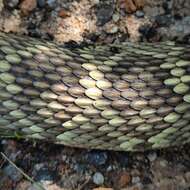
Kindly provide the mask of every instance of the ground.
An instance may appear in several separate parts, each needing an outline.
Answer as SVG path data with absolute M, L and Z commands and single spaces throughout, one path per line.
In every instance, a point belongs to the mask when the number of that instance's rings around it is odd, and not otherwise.
M 49 190 L 135 190 L 186 190 L 190 189 L 190 151 L 188 146 L 156 151 L 136 153 L 131 153 L 104 151 L 77 149 L 45 143 L 16 140 L 1 140 L 0 151 L 10 159 L 20 169 L 28 176 L 24 176 L 2 155 L 0 159 L 0 189 L 5 190 L 37 190 L 43 188 Z M 53 41 L 71 46 L 76 46 L 77 44 L 92 44 L 117 43 L 121 41 L 146 41 L 153 42 L 170 40 L 174 40 L 180 43 L 190 43 L 190 0 L 184 0 L 92 0 L 0 0 L 0 31 L 22 34 Z

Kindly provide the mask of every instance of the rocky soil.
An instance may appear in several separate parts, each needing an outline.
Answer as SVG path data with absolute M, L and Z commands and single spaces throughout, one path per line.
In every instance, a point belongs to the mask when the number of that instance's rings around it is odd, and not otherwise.
M 0 189 L 5 190 L 37 190 L 41 189 L 52 190 L 190 190 L 190 153 L 189 146 L 175 148 L 164 150 L 141 153 L 131 153 L 87 150 L 77 149 L 45 143 L 23 141 L 9 140 L 1 140 L 0 152 L 4 153 L 19 168 L 28 176 L 23 176 L 15 166 L 2 156 L 0 158 Z M 145 41 L 154 42 L 159 41 L 174 40 L 180 43 L 190 43 L 190 0 L 184 0 L 92 0 L 0 0 L 0 31 L 17 33 L 45 39 L 72 46 L 95 43 L 101 44 L 106 43 L 117 43 L 121 41 Z

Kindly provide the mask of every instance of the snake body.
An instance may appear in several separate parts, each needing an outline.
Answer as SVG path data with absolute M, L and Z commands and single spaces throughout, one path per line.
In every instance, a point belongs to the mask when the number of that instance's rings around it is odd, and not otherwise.
M 172 42 L 150 43 L 127 43 L 82 47 L 78 47 L 71 49 L 49 42 L 22 36 L 0 33 L 0 136 L 4 137 L 13 136 L 19 136 L 25 138 L 29 138 L 42 139 L 75 147 L 79 147 L 101 149 L 108 149 L 122 151 L 139 151 L 181 145 L 190 142 L 190 47 L 187 45 L 177 45 Z

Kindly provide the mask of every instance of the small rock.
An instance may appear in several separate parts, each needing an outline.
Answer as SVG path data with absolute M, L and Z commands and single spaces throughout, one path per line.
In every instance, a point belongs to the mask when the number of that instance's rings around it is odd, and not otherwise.
M 33 172 L 37 172 L 42 168 L 44 167 L 44 163 L 37 163 L 39 164 L 35 164 L 34 167 Z
M 104 177 L 100 172 L 96 172 L 93 176 L 93 182 L 97 185 L 102 185 L 104 182 Z
M 93 165 L 96 166 L 100 166 L 105 164 L 108 158 L 107 154 L 106 152 L 92 151 L 90 152 L 85 155 L 85 159 L 88 163 Z
M 37 0 L 37 6 L 40 8 L 44 8 L 46 4 L 46 0 Z
M 118 182 L 118 186 L 121 188 L 128 186 L 131 180 L 131 178 L 128 172 L 122 172 L 119 177 Z
M 171 10 L 170 11 L 171 7 L 169 6 L 172 6 L 168 3 L 170 2 L 163 2 L 162 6 L 166 13 L 167 14 L 169 14 Z
M 159 15 L 155 17 L 155 20 L 159 27 L 164 26 L 168 26 L 172 23 L 172 19 L 171 15 Z
M 49 184 L 53 182 L 52 181 L 55 179 L 55 175 L 54 172 L 48 170 L 48 168 L 40 168 L 35 177 L 35 180 L 41 182 L 46 182 L 44 183 L 48 182 Z
M 143 9 L 143 10 L 146 14 L 146 16 L 154 18 L 152 17 L 154 17 L 158 15 L 162 15 L 166 13 L 165 12 L 162 6 L 158 6 L 154 5 L 155 6 L 145 6 Z
M 93 0 L 93 4 L 95 5 L 100 3 L 100 0 Z
M 136 176 L 132 177 L 132 183 L 135 184 L 139 183 L 140 181 L 140 177 L 139 176 Z
M 9 9 L 13 9 L 16 8 L 19 2 L 19 0 L 4 0 L 3 2 L 5 7 Z
M 47 2 L 48 8 L 53 9 L 56 7 L 56 0 L 47 0 Z
M 112 17 L 114 10 L 113 3 L 107 4 L 101 3 L 103 4 L 98 4 L 96 12 L 97 20 L 97 24 L 98 26 L 102 26 L 106 23 L 112 19 Z
M 106 27 L 106 32 L 109 34 L 113 34 L 118 32 L 118 26 L 117 26 L 113 24 L 108 24 Z
M 59 17 L 66 18 L 66 17 L 70 16 L 70 12 L 63 9 L 61 9 L 58 13 Z
M 26 16 L 36 8 L 37 4 L 36 0 L 26 0 L 22 1 L 22 3 L 20 4 L 20 8 L 23 14 L 26 15 Z
M 156 28 L 148 24 L 144 24 L 146 25 L 143 25 L 139 27 L 139 31 L 145 39 L 150 40 L 156 37 L 157 36 L 157 32 Z
M 142 18 L 144 17 L 144 12 L 140 10 L 137 10 L 135 14 L 137 16 L 135 17 Z
M 0 12 L 3 10 L 4 6 L 3 0 L 0 0 Z
M 9 165 L 4 168 L 3 170 L 5 174 L 6 175 L 11 178 L 14 182 L 17 182 L 21 180 L 23 176 L 22 175 L 15 167 L 9 164 Z
M 190 25 L 190 16 L 187 16 L 183 18 L 183 21 L 184 25 Z
M 120 18 L 120 15 L 118 14 L 113 14 L 112 18 L 114 22 L 118 22 Z
M 131 0 L 125 0 L 120 2 L 122 2 L 122 5 L 121 5 L 123 9 L 124 7 L 127 13 L 132 13 L 136 11 L 136 7 L 133 1 Z
M 147 185 L 152 183 L 152 182 L 151 178 L 147 175 L 148 176 L 144 176 L 142 180 L 142 183 Z
M 117 169 L 117 166 L 115 165 L 109 165 L 106 170 L 108 172 L 112 171 Z
M 78 163 L 74 165 L 73 169 L 78 173 L 84 173 L 86 170 L 87 169 L 85 164 L 78 164 Z
M 149 161 L 152 162 L 156 160 L 157 156 L 156 152 L 151 152 L 153 153 L 149 153 L 148 156 Z

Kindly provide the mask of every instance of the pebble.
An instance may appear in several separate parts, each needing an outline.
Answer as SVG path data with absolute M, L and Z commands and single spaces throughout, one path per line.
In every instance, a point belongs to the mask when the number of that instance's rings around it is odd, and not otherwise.
M 119 29 L 118 26 L 117 26 L 113 24 L 109 24 L 106 28 L 106 32 L 109 34 L 113 34 L 118 32 Z
M 112 18 L 114 22 L 118 22 L 120 18 L 120 15 L 115 13 L 116 14 L 113 14 Z
M 144 24 L 146 25 L 142 25 L 139 29 L 139 31 L 143 36 L 144 37 L 149 40 L 150 39 L 156 36 L 157 32 L 155 28 L 150 25 Z
M 121 4 L 121 8 L 124 8 L 126 12 L 130 14 L 131 13 L 135 12 L 137 8 L 132 0 L 127 0 L 123 1 L 123 3 Z
M 46 4 L 46 0 L 37 0 L 37 6 L 40 8 L 44 8 Z
M 102 26 L 106 23 L 112 19 L 113 11 L 114 13 L 113 3 L 108 4 L 104 3 L 100 3 L 102 4 L 98 4 L 96 12 L 97 20 L 97 24 L 98 26 Z
M 147 175 L 148 176 L 144 176 L 142 180 L 142 183 L 145 184 L 151 184 L 152 182 L 151 178 Z
M 120 189 L 121 188 L 128 186 L 131 180 L 131 178 L 128 172 L 122 172 L 119 177 L 118 181 L 118 185 Z
M 40 168 L 38 172 L 37 172 L 35 177 L 34 177 L 36 181 L 50 183 L 55 179 L 55 175 L 54 172 L 48 170 L 48 168 L 41 168 L 41 170 Z
M 9 9 L 13 9 L 16 8 L 19 2 L 19 0 L 8 0 L 4 1 L 4 6 Z
M 139 183 L 140 181 L 140 177 L 139 176 L 136 176 L 132 177 L 132 183 L 135 184 Z
M 106 170 L 108 172 L 112 171 L 117 169 L 117 166 L 115 165 L 109 165 Z
M 156 23 L 160 26 L 167 26 L 171 24 L 172 23 L 172 19 L 171 15 L 159 15 L 155 17 L 155 19 Z
M 86 161 L 90 164 L 96 166 L 100 166 L 105 164 L 108 158 L 108 157 L 106 152 L 92 151 L 88 153 L 87 153 L 84 158 L 85 158 Z
M 136 1 L 132 0 L 125 0 L 123 4 L 123 9 L 124 7 L 127 13 L 132 13 L 139 9 L 144 7 L 145 1 L 143 0 L 134 0 Z
M 73 169 L 78 173 L 84 173 L 87 169 L 86 164 L 78 164 L 78 163 L 74 165 Z
M 189 25 L 190 25 L 190 16 L 187 16 L 183 18 L 183 24 L 186 25 L 184 24 Z
M 152 162 L 156 160 L 157 156 L 156 152 L 151 152 L 153 153 L 149 153 L 147 157 L 148 157 L 149 161 Z
M 95 5 L 100 3 L 100 0 L 93 0 L 93 4 Z
M 11 177 L 9 178 L 15 182 L 17 182 L 21 180 L 23 176 L 22 175 L 15 167 L 9 164 L 9 165 L 6 166 L 3 170 L 6 176 L 7 175 L 9 177 Z
M 23 0 L 21 4 L 20 3 L 20 8 L 22 13 L 27 16 L 28 14 L 29 16 L 29 13 L 33 11 L 37 6 L 37 4 L 36 0 Z
M 141 18 L 143 18 L 145 13 L 143 11 L 139 10 L 138 9 L 135 13 L 136 17 Z
M 48 7 L 52 9 L 55 8 L 56 4 L 56 0 L 47 0 L 47 3 Z
M 0 0 L 0 12 L 4 9 L 4 5 L 3 0 Z
M 35 164 L 34 167 L 33 171 L 36 172 L 38 172 L 40 169 L 44 167 L 44 163 L 37 163 L 39 164 Z
M 94 184 L 98 185 L 102 185 L 104 182 L 104 176 L 101 174 L 103 173 L 97 172 L 93 175 L 93 180 Z
M 58 16 L 62 18 L 66 18 L 66 17 L 70 16 L 70 12 L 65 10 L 66 9 L 62 9 L 58 12 Z

